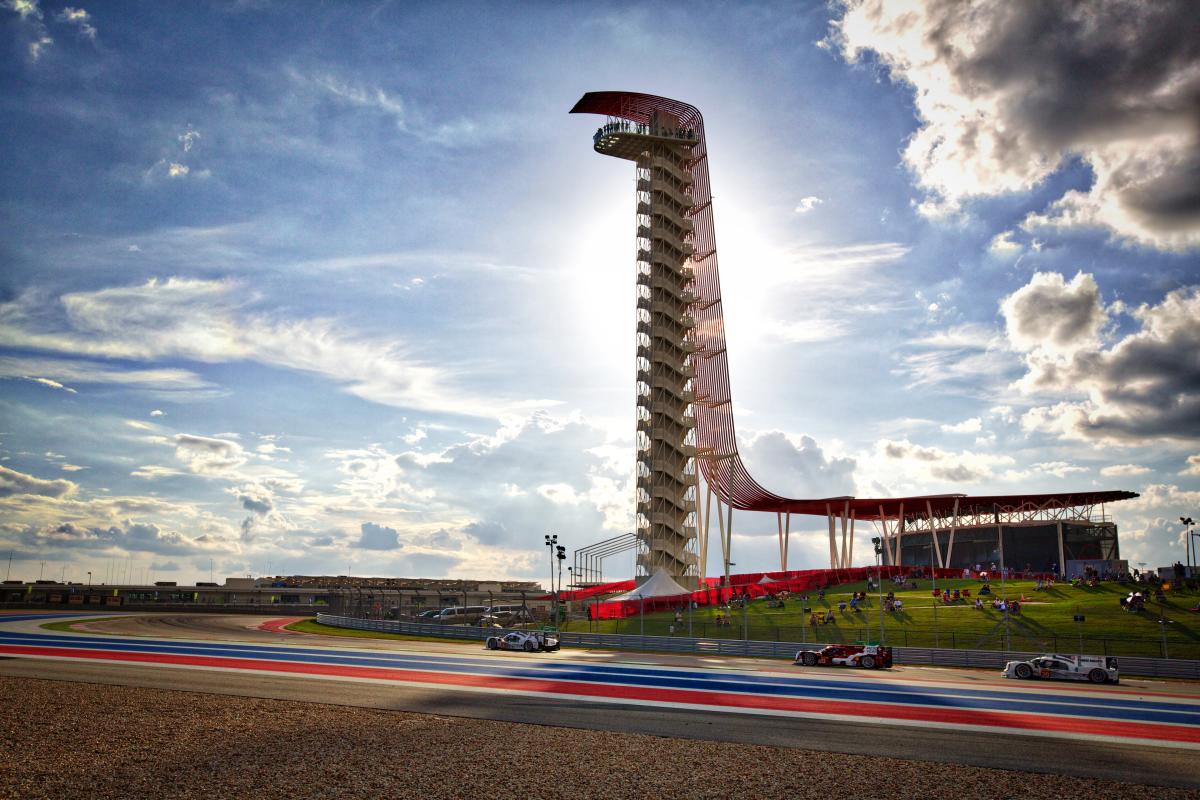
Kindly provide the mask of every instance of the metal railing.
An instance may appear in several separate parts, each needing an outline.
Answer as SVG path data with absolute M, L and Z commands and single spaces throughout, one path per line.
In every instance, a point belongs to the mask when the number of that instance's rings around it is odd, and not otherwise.
M 797 651 L 820 643 L 671 636 L 612 634 L 560 631 L 560 642 L 566 646 L 626 650 L 708 654 L 785 659 L 793 659 Z M 903 647 L 893 647 L 894 659 L 899 664 L 1001 669 L 1007 661 L 1031 659 L 1043 652 Z M 317 623 L 337 627 L 427 637 L 481 641 L 496 633 L 497 629 L 460 625 L 420 624 L 386 620 L 360 619 L 318 613 Z M 1119 663 L 1122 674 L 1167 678 L 1200 679 L 1200 660 L 1129 657 L 1120 657 Z

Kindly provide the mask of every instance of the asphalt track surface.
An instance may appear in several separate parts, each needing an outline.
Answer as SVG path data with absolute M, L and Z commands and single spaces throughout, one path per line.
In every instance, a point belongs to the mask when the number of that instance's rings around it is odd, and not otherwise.
M 91 633 L 63 633 L 39 628 L 54 615 L 0 615 L 0 674 L 335 704 L 610 731 L 748 743 L 1054 773 L 1181 787 L 1200 785 L 1200 685 L 1136 680 L 1117 686 L 1001 682 L 994 673 L 903 668 L 886 672 L 798 669 L 779 662 L 566 651 L 554 654 L 490 653 L 475 645 L 297 636 L 266 618 L 205 615 L 133 615 L 112 621 L 79 623 Z

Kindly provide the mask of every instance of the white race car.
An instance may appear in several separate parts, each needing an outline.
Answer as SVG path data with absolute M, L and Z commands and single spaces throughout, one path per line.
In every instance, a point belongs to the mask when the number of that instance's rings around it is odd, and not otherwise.
M 487 648 L 493 650 L 518 650 L 527 652 L 546 651 L 556 651 L 560 649 L 558 633 L 537 631 L 521 631 L 513 631 L 502 636 L 492 636 L 487 638 L 486 643 Z
M 1033 678 L 1084 681 L 1095 683 L 1119 683 L 1119 674 L 1116 657 L 1078 656 L 1051 654 L 1042 656 L 1026 661 L 1010 661 L 1004 666 L 1003 675 L 1008 678 L 1025 679 Z

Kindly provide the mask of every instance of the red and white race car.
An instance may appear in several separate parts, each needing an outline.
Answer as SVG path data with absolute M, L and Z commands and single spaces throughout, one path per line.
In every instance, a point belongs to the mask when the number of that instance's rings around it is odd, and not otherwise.
M 888 668 L 892 666 L 892 647 L 877 645 L 829 645 L 819 650 L 802 650 L 797 653 L 793 664 L 806 666 L 835 665 L 857 667 L 869 669 Z

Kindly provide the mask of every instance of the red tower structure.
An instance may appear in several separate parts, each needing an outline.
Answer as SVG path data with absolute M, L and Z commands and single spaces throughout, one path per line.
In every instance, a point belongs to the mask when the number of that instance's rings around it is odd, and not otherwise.
M 703 578 L 714 498 L 726 577 L 729 573 L 733 509 L 776 513 L 781 569 L 786 571 L 791 514 L 824 516 L 828 520 L 830 567 L 848 567 L 854 558 L 854 523 L 867 520 L 879 526 L 883 563 L 899 564 L 905 533 L 928 536 L 931 565 L 950 567 L 956 530 L 968 528 L 1039 523 L 1057 523 L 1060 568 L 1066 563 L 1062 523 L 1091 523 L 1095 506 L 1138 496 L 1122 491 L 970 497 L 958 494 L 898 498 L 870 499 L 845 496 L 819 499 L 786 498 L 766 490 L 749 472 L 738 451 L 731 394 L 704 121 L 698 108 L 672 99 L 633 92 L 587 92 L 569 112 L 605 115 L 609 119 L 593 136 L 596 152 L 637 162 L 639 170 L 639 191 L 660 173 L 666 178 L 666 191 L 652 193 L 644 206 L 639 195 L 639 222 L 638 235 L 656 249 L 659 207 L 668 221 L 679 212 L 685 225 L 667 224 L 680 239 L 667 252 L 682 259 L 682 281 L 672 296 L 687 301 L 681 352 L 687 352 L 680 373 L 688 379 L 672 389 L 690 404 L 684 415 L 694 417 L 694 434 L 683 440 L 684 451 L 694 457 L 694 470 L 683 474 L 704 478 L 703 498 L 698 484 L 686 495 L 693 503 L 697 531 L 699 576 Z M 651 541 L 655 532 L 638 535 L 641 541 Z M 683 559 L 675 574 L 687 576 Z M 648 571 L 649 560 L 638 564 Z M 668 478 L 679 483 L 680 473 Z

